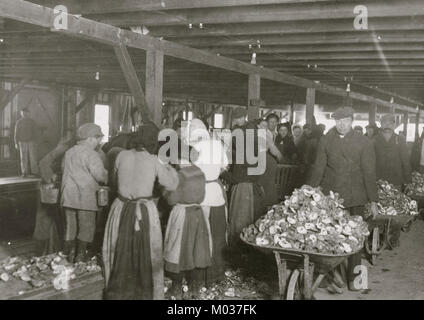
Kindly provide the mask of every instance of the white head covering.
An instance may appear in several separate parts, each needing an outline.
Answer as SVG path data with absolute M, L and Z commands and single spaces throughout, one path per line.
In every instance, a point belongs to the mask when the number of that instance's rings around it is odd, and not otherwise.
M 207 182 L 206 187 L 205 198 L 202 205 L 209 206 L 220 206 L 225 204 L 225 199 L 220 185 L 216 182 L 211 182 L 218 179 L 222 169 L 226 168 L 228 164 L 228 159 L 222 142 L 210 136 L 205 126 L 201 120 L 197 119 L 193 119 L 190 124 L 189 129 L 189 142 L 198 153 L 198 158 L 193 163 L 200 168 L 200 169 L 204 174 Z

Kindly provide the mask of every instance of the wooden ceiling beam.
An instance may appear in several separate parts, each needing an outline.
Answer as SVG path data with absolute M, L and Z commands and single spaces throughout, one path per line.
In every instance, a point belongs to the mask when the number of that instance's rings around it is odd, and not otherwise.
M 314 3 L 302 3 L 286 5 L 270 5 L 206 8 L 208 9 L 195 8 L 188 10 L 169 11 L 164 14 L 161 12 L 149 12 L 145 11 L 135 12 L 128 12 L 109 14 L 99 14 L 87 15 L 88 18 L 105 23 L 125 27 L 137 25 L 154 26 L 173 25 L 171 26 L 203 23 L 207 28 L 208 25 L 240 23 L 275 22 L 282 22 L 316 20 L 317 17 L 331 25 L 331 20 L 340 19 L 349 19 L 352 25 L 355 17 L 354 9 L 359 3 L 345 2 L 328 2 L 326 3 L 316 2 Z M 424 15 L 424 7 L 420 0 L 408 0 L 408 4 L 394 0 L 387 0 L 383 2 L 379 1 L 366 3 L 369 19 L 380 18 L 407 17 Z
M 256 36 L 276 34 L 286 34 L 325 33 L 335 33 L 354 32 L 353 19 L 334 20 L 330 22 L 328 20 L 320 19 L 321 20 L 301 21 L 275 22 L 249 23 L 230 24 L 220 25 L 211 25 L 202 29 L 198 28 L 194 28 L 190 29 L 185 26 L 167 26 L 149 27 L 150 35 L 157 37 L 165 37 L 166 39 L 187 37 L 205 37 L 210 36 L 230 38 L 234 36 L 249 35 L 256 35 Z M 393 19 L 381 18 L 375 18 L 369 21 L 369 30 L 374 30 L 375 32 L 395 30 L 397 31 L 422 31 L 424 28 L 424 16 L 411 17 L 402 17 L 396 18 L 396 24 Z M 314 18 L 321 17 L 319 15 Z
M 212 44 L 215 46 L 246 47 L 250 44 L 255 44 L 258 39 L 262 45 L 311 45 L 315 44 L 319 45 L 330 44 L 351 44 L 349 43 L 362 44 L 386 43 L 390 44 L 410 42 L 408 43 L 420 43 L 424 42 L 424 31 L 417 30 L 413 31 L 397 31 L 393 30 L 389 31 L 379 31 L 377 35 L 371 31 L 364 30 L 360 32 L 354 31 L 339 33 L 334 31 L 323 33 L 311 32 L 291 34 L 282 33 L 280 34 L 268 34 L 258 35 L 254 33 L 247 35 L 240 35 L 234 38 L 226 38 L 221 36 L 191 37 L 174 38 L 173 41 L 180 43 L 180 44 L 198 48 L 208 47 Z
M 261 78 L 307 88 L 315 88 L 319 91 L 340 96 L 346 96 L 346 92 L 344 88 L 339 88 L 326 85 L 309 80 L 277 72 L 273 70 L 258 67 L 232 59 L 214 55 L 203 51 L 182 46 L 171 42 L 159 40 L 149 36 L 144 36 L 139 34 L 71 15 L 67 15 L 68 24 L 66 29 L 55 31 L 61 33 L 114 46 L 119 46 L 123 45 L 135 48 L 146 50 L 153 48 L 173 57 L 228 70 L 247 74 L 258 73 Z M 24 1 L 10 0 L 2 0 L 0 3 L 0 17 L 3 17 L 51 29 L 54 16 L 53 10 Z M 387 101 L 373 98 L 363 94 L 351 91 L 350 96 L 354 99 L 368 102 L 374 101 L 383 106 L 389 107 L 392 105 Z M 415 109 L 402 105 L 396 105 L 396 108 L 405 111 L 417 112 Z

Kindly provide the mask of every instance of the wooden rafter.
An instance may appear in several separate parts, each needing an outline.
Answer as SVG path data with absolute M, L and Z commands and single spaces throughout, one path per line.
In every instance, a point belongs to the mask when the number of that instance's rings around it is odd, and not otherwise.
M 125 45 L 131 47 L 146 50 L 150 48 L 154 48 L 164 52 L 164 54 L 202 64 L 246 74 L 258 73 L 261 78 L 302 87 L 307 88 L 309 87 L 314 88 L 318 91 L 340 96 L 346 96 L 345 90 L 326 85 L 309 80 L 285 74 L 264 68 L 259 68 L 255 66 L 232 59 L 227 58 L 202 51 L 186 47 L 167 41 L 161 40 L 148 36 L 144 36 L 108 25 L 99 23 L 94 21 L 69 15 L 68 18 L 68 28 L 65 30 L 58 30 L 58 32 L 96 41 L 102 43 L 117 46 Z M 24 1 L 2 0 L 0 3 L 0 16 L 44 27 L 50 28 L 54 19 L 53 10 L 35 5 Z M 351 92 L 352 98 L 362 101 L 368 101 L 372 98 L 363 94 Z M 416 109 L 400 105 L 395 105 L 396 109 L 409 110 L 416 113 Z M 378 103 L 383 106 L 389 107 L 391 103 L 378 99 Z
M 115 53 L 116 55 L 129 88 L 133 96 L 141 114 L 144 119 L 149 119 L 150 116 L 144 93 L 143 89 L 139 80 L 127 49 L 124 45 L 114 46 Z

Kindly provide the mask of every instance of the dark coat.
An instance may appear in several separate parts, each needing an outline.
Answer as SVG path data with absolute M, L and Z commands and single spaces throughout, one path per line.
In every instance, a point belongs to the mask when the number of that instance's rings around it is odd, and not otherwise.
M 364 205 L 369 202 L 377 202 L 378 198 L 376 184 L 375 159 L 375 154 L 372 141 L 364 136 L 352 130 L 342 139 L 335 129 L 331 129 L 326 135 L 321 138 L 318 148 L 316 160 L 313 166 L 311 175 L 309 179 L 309 184 L 314 187 L 321 186 L 324 193 L 329 193 L 330 190 L 339 193 L 344 200 L 344 206 L 347 208 Z
M 420 168 L 421 156 L 422 146 L 424 137 L 424 133 L 421 137 L 414 142 L 411 153 L 410 162 L 411 166 L 413 171 L 417 171 L 420 172 Z
M 376 157 L 376 171 L 377 179 L 383 179 L 395 185 L 400 185 L 412 182 L 411 181 L 411 165 L 410 167 L 408 152 L 405 138 L 394 133 L 388 142 L 382 133 L 380 133 L 373 138 Z
M 282 155 L 283 157 L 282 161 L 279 163 L 292 163 L 299 158 L 297 148 L 295 144 L 292 136 L 288 135 L 282 139 L 280 135 L 279 134 L 275 140 L 275 144 L 278 149 Z

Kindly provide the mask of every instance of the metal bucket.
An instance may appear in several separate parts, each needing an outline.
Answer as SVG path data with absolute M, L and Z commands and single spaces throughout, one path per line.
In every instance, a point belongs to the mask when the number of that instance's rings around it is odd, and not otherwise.
M 59 189 L 54 186 L 54 184 L 48 184 L 46 185 L 41 185 L 40 190 L 40 197 L 41 203 L 48 204 L 57 204 L 59 199 Z

